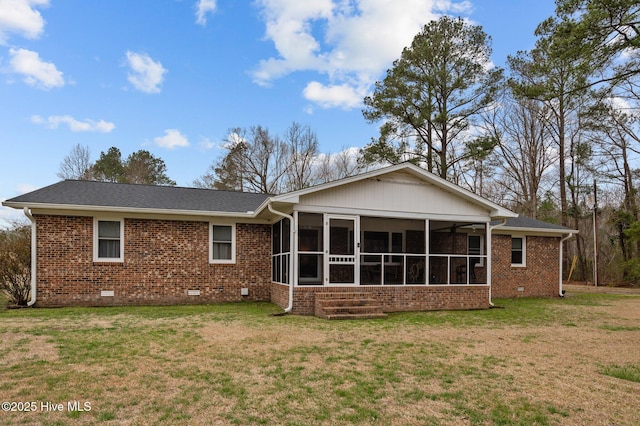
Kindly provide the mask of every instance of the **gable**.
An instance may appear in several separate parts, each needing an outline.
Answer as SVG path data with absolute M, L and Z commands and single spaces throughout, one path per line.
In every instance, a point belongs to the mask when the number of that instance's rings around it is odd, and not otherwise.
M 304 194 L 300 196 L 298 204 L 302 206 L 309 206 L 387 212 L 398 212 L 440 216 L 454 215 L 458 216 L 489 217 L 491 211 L 486 207 L 473 202 L 410 173 L 401 170 L 390 173 L 354 181 L 346 184 Z

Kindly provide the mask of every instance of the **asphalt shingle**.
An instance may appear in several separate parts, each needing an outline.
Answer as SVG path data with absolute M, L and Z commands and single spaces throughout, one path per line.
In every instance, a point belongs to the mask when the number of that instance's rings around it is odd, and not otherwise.
M 5 203 L 27 203 L 84 206 L 111 207 L 145 209 L 243 213 L 256 210 L 270 195 L 264 194 L 177 187 L 129 184 L 118 184 L 105 182 L 66 180 L 8 200 Z

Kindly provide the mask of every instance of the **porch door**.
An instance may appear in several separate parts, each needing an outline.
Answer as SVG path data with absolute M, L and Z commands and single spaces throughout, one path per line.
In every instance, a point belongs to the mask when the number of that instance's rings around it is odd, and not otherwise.
M 358 283 L 359 268 L 357 267 L 359 234 L 357 217 L 340 215 L 327 215 L 325 222 L 325 250 L 326 254 L 325 271 L 325 284 L 354 284 Z

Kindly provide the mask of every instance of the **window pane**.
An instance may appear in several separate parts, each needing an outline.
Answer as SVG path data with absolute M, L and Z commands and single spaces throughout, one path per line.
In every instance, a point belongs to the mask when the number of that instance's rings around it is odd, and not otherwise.
M 514 264 L 522 264 L 523 262 L 523 255 L 522 251 L 512 251 L 512 256 L 511 263 Z
M 281 241 L 281 221 L 277 222 L 272 225 L 272 254 L 277 254 L 281 253 L 280 243 Z
M 512 238 L 512 250 L 522 250 L 522 238 Z
M 232 246 L 231 243 L 225 243 L 213 242 L 213 258 L 217 260 L 231 260 L 231 255 L 232 249 L 231 251 Z
M 98 245 L 98 258 L 120 258 L 120 240 L 99 240 Z
M 290 224 L 288 219 L 283 219 L 282 224 L 282 252 L 285 253 L 290 251 Z
M 468 254 L 481 254 L 481 239 L 479 235 L 470 235 L 468 238 Z
M 214 225 L 213 228 L 213 240 L 216 241 L 226 241 L 231 242 L 232 238 L 232 227 L 230 226 L 220 226 Z
M 98 234 L 100 238 L 120 238 L 120 221 L 98 221 Z

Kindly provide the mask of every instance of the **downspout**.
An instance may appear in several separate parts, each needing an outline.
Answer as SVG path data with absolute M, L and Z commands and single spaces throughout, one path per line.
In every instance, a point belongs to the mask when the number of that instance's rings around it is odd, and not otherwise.
M 36 258 L 37 260 L 36 251 L 36 222 L 30 211 L 28 207 L 24 207 L 23 210 L 24 213 L 31 222 L 31 279 L 30 300 L 27 302 L 27 306 L 31 307 L 35 304 L 36 300 Z
M 507 220 L 508 219 L 503 219 L 502 222 L 492 227 L 489 221 L 488 225 L 487 240 L 487 249 L 488 253 L 487 260 L 487 277 L 489 284 L 489 307 L 495 307 L 494 303 L 492 301 L 492 233 L 494 229 L 505 225 Z
M 563 243 L 567 240 L 573 237 L 573 233 L 569 233 L 567 237 L 561 239 L 559 245 L 559 296 L 564 298 L 563 281 L 563 277 L 562 279 L 563 271 Z
M 289 285 L 289 301 L 287 306 L 284 310 L 284 313 L 290 313 L 293 307 L 293 298 L 294 276 L 294 267 L 293 250 L 295 238 L 295 231 L 294 220 L 292 216 L 288 214 L 275 210 L 270 203 L 267 204 L 268 210 L 272 213 L 285 218 L 289 219 L 290 223 L 290 250 L 289 273 L 290 280 Z

